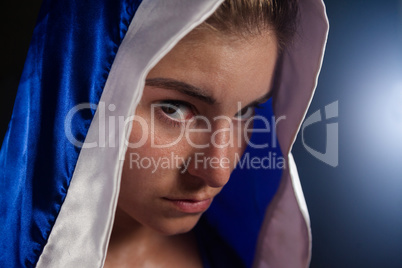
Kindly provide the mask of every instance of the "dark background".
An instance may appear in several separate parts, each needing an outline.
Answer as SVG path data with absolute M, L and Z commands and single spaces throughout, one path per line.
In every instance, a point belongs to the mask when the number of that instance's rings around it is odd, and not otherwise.
M 312 268 L 353 267 L 402 267 L 402 0 L 375 1 L 371 0 L 326 0 L 327 11 L 330 22 L 330 33 L 326 53 L 317 91 L 310 108 L 308 115 L 335 101 L 339 103 L 339 116 L 328 123 L 338 123 L 339 131 L 339 165 L 335 168 L 318 160 L 308 153 L 299 136 L 295 144 L 293 152 L 296 160 L 312 223 L 313 237 L 313 249 Z M 11 114 L 19 79 L 21 73 L 41 1 L 37 0 L 4 1 L 0 4 L 1 36 L 0 104 L 1 108 L 0 121 L 0 140 L 3 139 Z M 311 126 L 305 133 L 305 141 L 312 148 L 325 153 L 326 121 Z

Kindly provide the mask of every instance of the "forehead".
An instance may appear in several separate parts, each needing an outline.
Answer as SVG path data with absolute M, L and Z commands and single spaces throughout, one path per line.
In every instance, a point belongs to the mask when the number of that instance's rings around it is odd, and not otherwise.
M 152 69 L 147 78 L 170 78 L 182 81 L 203 89 L 216 99 L 218 103 L 233 102 L 250 102 L 266 94 L 269 90 L 272 82 L 277 56 L 277 48 L 275 36 L 269 32 L 266 32 L 256 36 L 245 37 L 227 36 L 223 36 L 207 31 L 203 31 L 189 34 L 181 41 Z

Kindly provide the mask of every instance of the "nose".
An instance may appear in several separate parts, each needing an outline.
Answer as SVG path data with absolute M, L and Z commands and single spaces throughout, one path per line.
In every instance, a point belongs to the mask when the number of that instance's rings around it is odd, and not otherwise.
M 230 133 L 230 128 L 221 127 L 215 131 L 212 135 L 207 135 L 210 140 L 208 147 L 200 149 L 195 149 L 192 154 L 190 163 L 188 167 L 188 173 L 203 180 L 209 187 L 219 188 L 224 186 L 228 181 L 236 163 L 236 152 L 242 150 L 235 147 L 234 144 L 232 133 Z

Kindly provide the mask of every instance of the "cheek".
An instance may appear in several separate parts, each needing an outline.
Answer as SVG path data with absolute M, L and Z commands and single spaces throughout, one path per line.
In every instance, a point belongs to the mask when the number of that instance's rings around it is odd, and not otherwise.
M 125 160 L 121 182 L 121 187 L 118 205 L 121 209 L 131 217 L 142 225 L 150 228 L 162 234 L 171 235 L 187 232 L 193 228 L 199 219 L 199 215 L 194 215 L 184 216 L 171 211 L 161 200 L 161 198 L 168 195 L 172 192 L 177 194 L 179 182 L 179 175 L 177 170 L 169 169 L 157 169 L 154 173 L 152 168 L 145 169 L 137 166 L 137 162 L 130 167 L 130 159 L 128 155 Z M 146 144 L 138 149 L 129 149 L 126 155 L 134 153 L 140 155 L 142 159 L 155 157 L 153 158 L 168 156 L 171 152 L 164 150 L 151 148 Z M 141 166 L 141 160 L 137 160 Z
M 162 196 L 175 187 L 177 183 L 177 178 L 179 172 L 174 164 L 176 162 L 171 163 L 172 155 L 183 156 L 184 147 L 182 142 L 170 146 L 166 146 L 172 137 L 162 130 L 152 132 L 143 130 L 144 128 L 137 121 L 133 121 L 133 125 L 129 140 L 131 145 L 127 148 L 121 181 L 121 194 L 124 199 L 138 200 L 137 196 L 141 196 L 141 200 L 148 200 L 153 197 Z M 147 124 L 150 121 L 146 120 Z
M 160 170 L 155 170 L 152 163 L 152 157 L 156 157 L 153 149 L 152 151 L 146 144 L 140 148 L 134 149 L 129 148 L 127 151 L 122 173 L 120 190 L 118 206 L 134 219 L 144 225 L 149 226 L 157 219 L 160 212 L 158 200 L 165 195 L 170 188 L 169 181 L 170 181 L 169 177 Z
M 166 169 L 160 169 L 159 167 L 162 159 L 167 159 L 168 155 L 168 151 L 165 149 L 157 149 L 152 147 L 149 140 L 139 148 L 128 148 L 126 154 L 125 161 L 123 166 L 122 181 L 122 187 L 126 186 L 134 192 L 134 191 L 144 195 L 150 195 L 156 192 L 161 188 L 167 187 L 169 182 L 172 180 L 172 172 Z

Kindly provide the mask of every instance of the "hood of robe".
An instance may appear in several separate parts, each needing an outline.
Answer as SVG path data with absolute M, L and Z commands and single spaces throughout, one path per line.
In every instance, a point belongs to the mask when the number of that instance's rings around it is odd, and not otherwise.
M 107 118 L 133 115 L 141 97 L 147 73 L 183 37 L 212 14 L 223 0 L 194 1 L 182 0 L 106 0 L 66 1 L 44 0 L 36 25 L 20 83 L 12 116 L 0 153 L 0 225 L 2 236 L 0 243 L 0 267 L 103 267 L 118 197 L 125 148 L 123 136 L 131 132 L 130 124 L 112 133 L 105 130 Z M 252 141 L 270 144 L 264 150 L 248 147 L 245 154 L 250 158 L 266 158 L 267 168 L 236 168 L 228 183 L 195 227 L 198 244 L 205 267 L 308 267 L 311 256 L 311 240 L 309 216 L 291 150 L 315 90 L 327 39 L 328 23 L 323 2 L 319 0 L 300 0 L 300 19 L 294 44 L 286 49 L 281 58 L 275 80 L 276 92 L 258 113 L 272 122 L 276 120 L 276 128 L 268 133 L 253 135 Z

